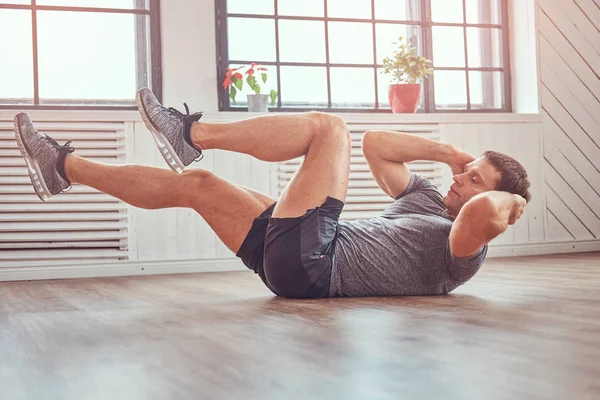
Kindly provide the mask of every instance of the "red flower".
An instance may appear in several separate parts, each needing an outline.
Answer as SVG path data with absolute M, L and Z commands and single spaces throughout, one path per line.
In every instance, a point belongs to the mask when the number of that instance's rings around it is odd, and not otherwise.
M 246 73 L 249 76 L 253 76 L 255 73 L 255 69 L 259 71 L 267 71 L 267 68 L 264 67 L 257 63 L 251 63 L 250 67 Z
M 238 67 L 236 68 L 227 68 L 226 76 L 224 81 L 223 84 L 224 89 L 225 89 L 233 83 L 232 79 L 232 76 L 238 79 L 242 79 L 243 77 L 242 73 L 236 72 L 234 72 L 238 70 L 243 67 Z

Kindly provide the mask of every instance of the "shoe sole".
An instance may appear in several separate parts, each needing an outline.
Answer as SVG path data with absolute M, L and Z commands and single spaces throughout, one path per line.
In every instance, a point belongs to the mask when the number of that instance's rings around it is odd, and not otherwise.
M 160 153 L 171 169 L 175 172 L 179 174 L 183 172 L 185 167 L 168 140 L 153 124 L 147 114 L 139 92 L 136 95 L 136 101 L 138 109 L 146 126 L 152 135 L 158 147 Z
M 21 154 L 25 160 L 29 176 L 36 194 L 45 203 L 52 195 L 45 182 L 39 165 L 29 154 L 24 144 L 21 134 L 20 128 L 16 117 L 15 116 L 14 125 L 15 137 Z

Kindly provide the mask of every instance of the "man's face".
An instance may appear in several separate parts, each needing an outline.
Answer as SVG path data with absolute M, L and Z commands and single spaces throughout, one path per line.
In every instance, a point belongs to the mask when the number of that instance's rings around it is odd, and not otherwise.
M 448 193 L 444 198 L 444 203 L 448 210 L 449 215 L 456 217 L 463 206 L 473 197 L 481 193 L 494 190 L 501 179 L 501 173 L 493 167 L 483 156 L 466 165 L 464 172 L 453 176 L 454 181 Z

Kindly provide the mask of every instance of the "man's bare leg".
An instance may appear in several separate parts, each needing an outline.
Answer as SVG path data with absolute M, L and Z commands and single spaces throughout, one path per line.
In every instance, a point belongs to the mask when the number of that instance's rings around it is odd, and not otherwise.
M 223 242 L 232 252 L 237 253 L 252 225 L 254 219 L 275 202 L 272 198 L 259 192 L 232 184 L 218 177 L 209 171 L 201 169 L 187 171 L 180 175 L 174 174 L 171 170 L 137 165 L 109 165 L 98 163 L 70 154 L 65 158 L 65 171 L 71 183 L 77 183 L 86 185 L 118 198 L 136 207 L 147 209 L 158 209 L 174 207 L 192 208 L 200 214 Z
M 303 163 L 284 192 L 273 213 L 275 217 L 301 216 L 307 209 L 321 205 L 328 196 L 344 201 L 346 196 L 349 170 L 350 148 L 350 135 L 342 118 L 327 114 L 315 112 L 299 114 L 282 114 L 256 117 L 237 122 L 212 124 L 200 121 L 201 113 L 190 114 L 186 105 L 186 114 L 163 106 L 148 88 L 143 88 L 138 91 L 137 98 L 138 108 L 147 127 L 152 134 L 163 156 L 170 167 L 178 173 L 183 172 L 185 166 L 201 157 L 202 150 L 219 149 L 248 154 L 262 160 L 276 162 L 305 156 Z
M 274 209 L 266 230 L 263 259 L 264 280 L 275 293 L 285 297 L 323 296 L 329 289 L 313 287 L 331 266 L 331 259 L 326 257 L 331 249 L 330 242 L 336 238 L 330 234 L 337 227 L 330 220 L 338 218 L 346 196 L 348 183 L 351 141 L 349 132 L 343 120 L 332 115 L 317 113 L 309 113 L 300 115 L 265 116 L 228 124 L 209 124 L 198 122 L 192 124 L 191 137 L 194 146 L 200 149 L 222 149 L 248 154 L 266 161 L 279 161 L 304 156 L 303 162 L 286 188 Z M 318 228 L 314 228 L 314 223 L 305 225 L 308 230 L 294 233 L 287 222 L 291 220 L 297 228 L 300 223 L 292 218 L 301 216 L 313 208 L 319 208 L 318 212 L 308 215 L 318 218 Z M 323 243 L 323 247 L 309 245 L 302 250 L 293 247 L 299 243 Z M 328 201 L 328 196 L 339 201 Z M 321 225 L 328 233 L 321 231 Z
M 302 215 L 307 209 L 318 206 L 323 203 L 328 195 L 344 202 L 347 193 L 350 153 L 350 142 L 349 133 L 343 120 L 332 115 L 314 112 L 301 114 L 261 116 L 237 122 L 216 124 L 196 122 L 192 125 L 191 138 L 195 146 L 200 149 L 219 149 L 248 154 L 265 161 L 278 162 L 306 156 L 301 166 L 284 192 L 273 213 L 274 217 L 290 217 Z
M 265 116 L 234 123 L 218 124 L 195 123 L 192 128 L 192 138 L 196 146 L 202 149 L 221 149 L 245 153 L 266 161 L 283 161 L 306 155 L 306 160 L 282 196 L 283 208 L 278 204 L 273 215 L 279 217 L 302 215 L 308 208 L 320 205 L 328 195 L 344 201 L 347 187 L 349 156 L 349 142 L 345 125 L 336 117 L 318 113 L 307 113 L 294 115 Z M 196 210 L 206 221 L 229 249 L 237 253 L 255 218 L 276 201 L 272 198 L 251 189 L 234 185 L 203 169 L 189 170 L 179 175 L 165 169 L 135 165 L 106 165 L 89 161 L 71 154 L 66 157 L 65 169 L 70 181 L 90 186 L 139 208 L 154 209 L 173 207 L 187 207 Z

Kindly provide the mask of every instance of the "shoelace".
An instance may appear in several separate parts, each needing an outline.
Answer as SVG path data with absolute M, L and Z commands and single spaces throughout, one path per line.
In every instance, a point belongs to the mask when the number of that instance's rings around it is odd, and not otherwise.
M 182 118 L 194 117 L 202 114 L 201 112 L 190 114 L 189 108 L 187 104 L 184 102 L 183 104 L 185 108 L 186 114 L 184 114 L 180 111 L 172 107 L 167 108 L 166 110 L 171 114 L 177 117 Z
M 70 145 L 72 141 L 70 140 L 68 141 L 63 145 L 62 146 L 51 137 L 44 133 L 38 132 L 40 135 L 42 140 L 43 140 L 49 144 L 60 154 L 59 150 L 62 149 L 67 149 L 65 150 L 69 153 L 73 153 L 74 152 L 74 148 L 70 147 Z M 68 192 L 72 189 L 72 185 L 70 185 L 62 191 L 65 193 Z
M 184 114 L 178 110 L 172 107 L 167 108 L 166 110 L 171 114 L 179 118 L 185 119 L 188 118 L 194 118 L 198 116 L 202 116 L 202 112 L 198 112 L 193 114 L 190 114 L 189 108 L 186 102 L 183 103 L 186 113 L 187 114 Z M 194 160 L 195 162 L 199 161 L 203 159 L 204 155 L 202 152 L 199 157 Z
M 52 138 L 44 133 L 40 133 L 42 139 L 52 146 L 57 149 L 60 148 L 69 148 L 72 141 L 70 140 L 68 141 L 63 145 L 62 146 L 58 143 Z

